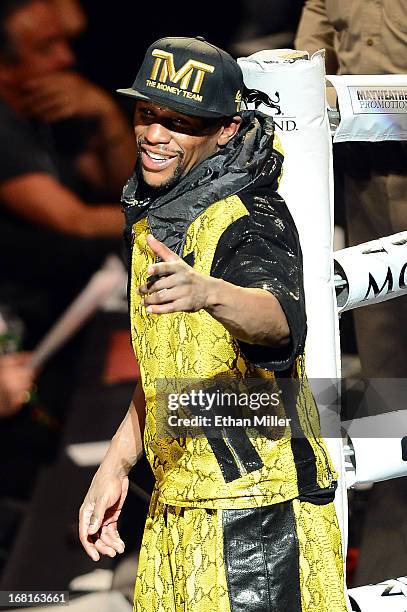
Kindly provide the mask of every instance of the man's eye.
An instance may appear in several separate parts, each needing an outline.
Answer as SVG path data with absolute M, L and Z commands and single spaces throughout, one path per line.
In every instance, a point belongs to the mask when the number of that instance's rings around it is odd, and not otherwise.
M 188 124 L 182 119 L 173 119 L 172 122 L 173 125 L 180 128 L 184 128 L 188 127 Z
M 148 109 L 140 108 L 142 109 L 137 109 L 135 116 L 135 121 L 144 124 L 148 125 L 154 122 L 154 118 L 155 116 L 153 112 L 149 109 Z

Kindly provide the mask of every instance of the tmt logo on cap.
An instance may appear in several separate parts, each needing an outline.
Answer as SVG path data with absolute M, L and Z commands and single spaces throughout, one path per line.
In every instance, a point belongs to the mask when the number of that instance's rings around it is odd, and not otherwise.
M 152 55 L 155 59 L 150 76 L 150 81 L 159 81 L 162 83 L 166 83 L 168 79 L 174 84 L 180 83 L 180 89 L 187 90 L 195 69 L 197 71 L 192 89 L 192 93 L 199 94 L 206 73 L 213 73 L 216 68 L 212 65 L 191 59 L 189 59 L 177 72 L 174 63 L 174 57 L 173 53 L 154 48 Z
M 118 90 L 121 94 L 140 100 L 146 100 L 188 115 L 210 118 L 217 118 L 234 115 L 240 108 L 239 92 L 243 91 L 243 78 L 241 70 L 237 63 L 228 53 L 206 41 L 201 37 L 165 37 L 150 45 L 132 87 Z
M 242 94 L 241 90 L 238 90 L 236 93 L 235 101 L 236 105 L 236 110 L 238 113 L 241 109 L 242 99 Z

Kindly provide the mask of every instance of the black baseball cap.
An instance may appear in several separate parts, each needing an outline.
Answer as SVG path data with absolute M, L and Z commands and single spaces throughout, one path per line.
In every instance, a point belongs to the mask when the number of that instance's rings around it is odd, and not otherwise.
M 179 37 L 170 37 L 159 39 L 149 47 L 141 67 L 131 88 L 116 90 L 121 94 L 140 100 L 149 101 L 188 115 L 210 118 L 232 116 L 240 111 L 241 99 L 244 86 L 242 72 L 237 62 L 225 51 L 209 43 L 199 36 L 195 38 Z

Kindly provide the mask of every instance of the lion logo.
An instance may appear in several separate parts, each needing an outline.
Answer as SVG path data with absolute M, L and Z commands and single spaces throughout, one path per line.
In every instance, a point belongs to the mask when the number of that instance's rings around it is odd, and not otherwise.
M 275 92 L 274 96 L 276 96 L 274 100 L 264 92 L 256 89 L 245 88 L 244 91 L 243 96 L 246 108 L 248 104 L 254 104 L 255 110 L 257 110 L 262 103 L 269 108 L 276 110 L 275 115 L 282 115 L 281 106 L 279 105 L 280 99 L 279 92 Z

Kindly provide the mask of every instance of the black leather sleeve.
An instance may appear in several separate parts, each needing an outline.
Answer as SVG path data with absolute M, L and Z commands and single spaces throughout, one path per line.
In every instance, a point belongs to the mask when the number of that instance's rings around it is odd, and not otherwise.
M 306 334 L 306 320 L 302 272 L 302 256 L 297 231 L 293 220 L 282 198 L 268 187 L 254 187 L 238 194 L 249 211 L 249 215 L 242 217 L 227 228 L 219 241 L 214 260 L 211 274 L 239 286 L 262 288 L 269 290 L 279 301 L 287 318 L 291 334 L 290 344 L 281 348 L 275 348 L 238 342 L 249 360 L 257 366 L 271 370 L 284 370 L 290 367 L 298 355 L 303 351 Z

